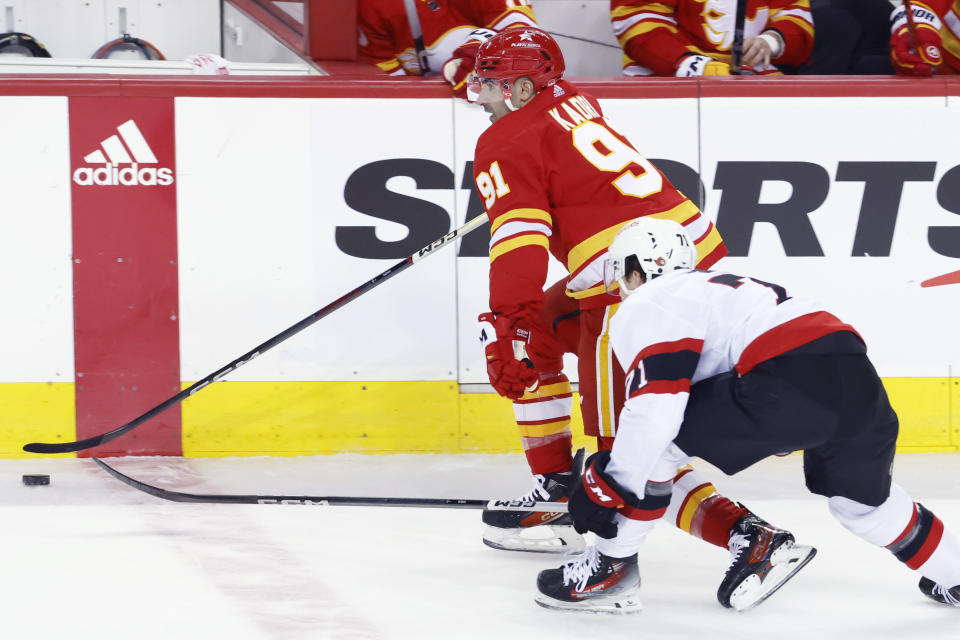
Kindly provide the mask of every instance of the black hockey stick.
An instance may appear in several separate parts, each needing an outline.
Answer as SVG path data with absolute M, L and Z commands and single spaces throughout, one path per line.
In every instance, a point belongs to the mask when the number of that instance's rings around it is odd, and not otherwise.
M 333 496 L 253 495 L 219 494 L 193 494 L 171 491 L 136 480 L 118 471 L 94 456 L 93 460 L 111 475 L 129 486 L 159 498 L 174 502 L 189 503 L 246 504 L 310 505 L 319 506 L 369 506 L 451 508 L 470 509 L 485 509 L 511 511 L 567 512 L 567 502 L 546 502 L 507 500 L 488 500 L 449 498 L 349 497 Z
M 916 33 L 916 25 L 910 0 L 903 0 L 902 7 L 905 13 L 906 24 L 908 31 L 909 42 L 914 52 L 919 55 L 920 51 L 918 47 L 918 43 Z
M 487 221 L 487 214 L 481 214 L 440 238 L 356 288 L 298 322 L 219 369 L 122 426 L 107 432 L 78 441 L 57 443 L 29 443 L 23 446 L 23 450 L 31 453 L 50 454 L 73 452 L 91 448 L 112 441 L 213 383 L 255 358 L 300 332 L 326 316 L 396 275 L 440 248 L 449 244 L 457 238 L 474 230 Z
M 424 44 L 421 24 L 417 12 L 416 5 L 414 0 L 404 0 L 405 10 L 414 45 L 421 70 L 421 75 L 427 75 L 431 70 L 427 56 L 429 55 Z
M 737 0 L 735 18 L 733 42 L 731 48 L 732 59 L 731 64 L 731 75 L 740 75 L 742 72 L 742 63 L 746 10 L 747 0 Z
M 546 32 L 555 37 L 560 37 L 587 43 L 615 49 L 621 49 L 620 44 L 613 44 L 582 37 L 559 33 L 552 31 L 548 31 Z

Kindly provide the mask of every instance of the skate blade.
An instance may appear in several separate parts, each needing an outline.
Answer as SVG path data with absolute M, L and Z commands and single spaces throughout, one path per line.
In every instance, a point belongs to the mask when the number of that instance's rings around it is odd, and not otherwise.
M 589 613 L 611 615 L 623 615 L 641 613 L 643 604 L 637 595 L 623 596 L 612 598 L 595 597 L 576 602 L 566 602 L 541 594 L 535 598 L 535 602 L 542 607 L 557 611 Z
M 771 568 L 762 581 L 756 574 L 750 576 L 734 589 L 730 598 L 730 606 L 741 613 L 757 606 L 767 599 L 788 581 L 816 555 L 816 549 L 810 546 L 785 543 L 776 549 L 771 555 Z
M 505 529 L 487 526 L 483 534 L 483 543 L 490 547 L 499 550 L 541 553 L 563 553 L 580 550 L 585 547 L 585 542 L 582 536 L 576 532 L 571 525 L 539 525 L 532 527 Z

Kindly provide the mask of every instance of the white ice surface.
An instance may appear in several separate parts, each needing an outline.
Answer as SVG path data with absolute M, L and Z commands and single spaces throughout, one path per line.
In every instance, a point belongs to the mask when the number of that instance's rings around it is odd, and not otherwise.
M 442 638 L 586 640 L 685 638 L 705 639 L 960 638 L 960 611 L 930 602 L 917 590 L 918 577 L 885 552 L 853 537 L 831 518 L 823 500 L 804 491 L 798 456 L 764 462 L 731 479 L 706 465 L 699 465 L 724 492 L 818 548 L 820 554 L 788 585 L 757 609 L 740 614 L 719 607 L 714 595 L 727 563 L 727 553 L 661 524 L 640 553 L 644 612 L 631 617 L 551 612 L 534 604 L 536 572 L 560 564 L 557 556 L 494 551 L 480 543 L 480 513 L 474 510 L 251 505 L 196 505 L 165 502 L 123 485 L 85 459 L 0 459 L 0 639 L 350 639 Z M 212 493 L 492 498 L 519 494 L 530 486 L 525 464 L 520 455 L 343 455 L 302 458 L 190 459 L 170 458 L 115 458 L 108 461 L 137 479 L 179 491 Z M 899 455 L 894 478 L 955 531 L 960 530 L 960 455 Z M 22 473 L 50 473 L 51 486 L 28 487 L 21 484 Z

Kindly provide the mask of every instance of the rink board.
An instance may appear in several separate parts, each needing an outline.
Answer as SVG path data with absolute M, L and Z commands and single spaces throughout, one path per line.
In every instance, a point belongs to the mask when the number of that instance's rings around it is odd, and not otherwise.
M 352 452 L 383 454 L 400 453 L 519 452 L 511 403 L 490 393 L 460 393 L 454 383 L 436 382 L 221 382 L 204 391 L 203 395 L 187 400 L 183 408 L 183 455 L 201 457 L 263 455 L 290 456 Z M 884 378 L 884 383 L 901 421 L 898 452 L 953 452 L 960 446 L 960 416 L 955 410 L 944 413 L 943 407 L 960 407 L 960 385 L 948 378 Z M 20 451 L 21 444 L 32 441 L 55 441 L 73 438 L 74 392 L 73 384 L 0 383 L 0 444 L 0 458 L 32 457 Z M 579 413 L 575 411 L 572 427 L 576 446 L 594 447 L 594 443 L 584 436 Z
M 489 123 L 481 110 L 450 99 L 441 83 L 275 79 L 82 78 L 18 76 L 0 90 L 0 135 L 17 152 L 0 158 L 0 187 L 6 198 L 0 240 L 3 345 L 0 349 L 0 456 L 19 456 L 23 442 L 68 440 L 116 427 L 349 291 L 483 210 L 472 188 L 472 147 Z M 580 83 L 600 98 L 608 118 L 716 221 L 732 252 L 719 266 L 814 294 L 863 334 L 902 420 L 901 449 L 944 452 L 960 446 L 960 342 L 954 339 L 960 287 L 960 82 L 855 79 L 839 81 L 739 79 L 694 82 L 601 80 Z M 489 393 L 463 393 L 487 382 L 473 319 L 486 308 L 486 226 L 339 310 L 171 410 L 170 424 L 143 427 L 99 453 L 234 455 L 422 451 L 518 451 L 510 404 Z M 176 250 L 174 298 L 157 298 L 151 269 L 140 270 L 150 246 L 149 225 L 131 224 L 123 236 L 77 196 L 145 202 L 122 213 L 137 217 L 175 189 Z M 98 157 L 118 153 L 110 138 L 119 138 L 139 168 L 172 169 L 169 184 L 89 184 Z M 124 261 L 78 290 L 77 241 L 80 234 L 108 239 Z M 140 113 L 125 106 L 171 96 L 174 122 L 171 154 Z M 81 101 L 118 112 L 114 121 L 72 131 L 70 108 Z M 120 125 L 137 119 L 155 163 Z M 906 117 L 930 133 L 921 137 L 894 134 Z M 77 377 L 90 366 L 101 366 L 97 395 L 90 378 Z M 142 329 L 151 325 L 174 331 L 163 337 Z M 550 282 L 563 274 L 554 262 Z

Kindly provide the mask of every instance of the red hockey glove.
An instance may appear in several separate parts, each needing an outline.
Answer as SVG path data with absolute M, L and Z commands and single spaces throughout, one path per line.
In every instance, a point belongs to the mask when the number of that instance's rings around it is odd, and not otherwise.
M 891 62 L 898 73 L 909 75 L 928 76 L 933 74 L 942 61 L 941 49 L 942 43 L 939 31 L 942 25 L 940 18 L 932 11 L 920 3 L 910 2 L 909 7 L 905 4 L 895 9 L 891 17 L 892 23 L 890 45 Z M 908 8 L 911 13 L 914 27 L 912 36 L 909 23 Z
M 500 395 L 517 400 L 527 391 L 535 391 L 539 384 L 539 373 L 526 355 L 526 345 L 530 342 L 531 332 L 520 320 L 514 320 L 502 315 L 486 312 L 477 317 L 481 327 L 480 340 L 484 347 L 490 383 Z
M 636 495 L 618 484 L 605 470 L 611 455 L 610 451 L 601 451 L 594 454 L 587 460 L 586 467 L 581 477 L 581 482 L 575 484 L 569 500 L 568 510 L 576 531 L 580 533 L 591 531 L 603 538 L 614 538 L 617 533 L 617 525 L 614 519 L 618 509 L 626 505 L 635 506 L 639 501 Z
M 477 28 L 468 35 L 469 40 L 453 51 L 452 57 L 445 62 L 441 70 L 443 77 L 452 85 L 454 94 L 457 97 L 468 99 L 467 88 L 469 76 L 474 72 L 476 57 L 480 45 L 496 33 L 490 30 Z

